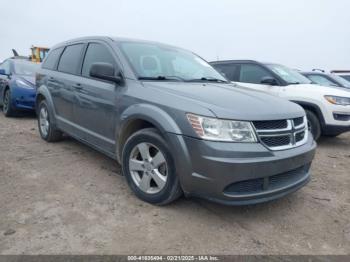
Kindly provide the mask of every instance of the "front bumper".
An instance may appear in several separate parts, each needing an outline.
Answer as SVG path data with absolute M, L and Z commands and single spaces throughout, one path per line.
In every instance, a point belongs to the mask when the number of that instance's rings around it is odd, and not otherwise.
M 310 175 L 310 166 L 315 154 L 316 144 L 310 135 L 306 144 L 296 148 L 280 151 L 271 151 L 259 143 L 252 144 L 216 142 L 206 141 L 179 135 L 171 134 L 169 138 L 176 157 L 177 170 L 181 184 L 186 195 L 202 197 L 217 202 L 232 205 L 242 205 L 259 203 L 279 198 L 297 190 L 303 186 L 309 181 Z
M 13 87 L 11 91 L 12 101 L 12 106 L 17 109 L 20 110 L 34 110 L 35 106 L 35 101 L 36 91 L 33 87 L 33 89 L 17 87 Z

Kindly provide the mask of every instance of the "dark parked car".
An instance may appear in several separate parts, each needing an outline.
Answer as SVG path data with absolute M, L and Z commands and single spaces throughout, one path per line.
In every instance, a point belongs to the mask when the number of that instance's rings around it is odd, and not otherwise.
M 39 131 L 42 138 L 49 142 L 59 140 L 64 132 L 100 151 L 121 163 L 124 175 L 130 187 L 140 199 L 155 204 L 167 204 L 182 195 L 197 196 L 227 204 L 251 204 L 279 198 L 304 186 L 309 181 L 310 169 L 316 145 L 308 131 L 304 109 L 296 104 L 262 93 L 234 87 L 204 60 L 189 51 L 163 44 L 115 38 L 100 37 L 96 38 L 82 38 L 62 43 L 53 47 L 44 62 L 37 79 L 37 106 Z
M 332 70 L 331 73 L 339 76 L 350 82 L 350 70 Z
M 349 88 L 350 90 L 350 82 L 339 76 L 334 74 L 328 74 L 321 72 L 313 71 L 311 72 L 301 72 L 301 74 L 305 76 L 311 80 L 314 83 L 324 86 L 338 87 Z
M 36 92 L 35 85 L 35 72 L 39 69 L 40 65 L 21 59 L 8 59 L 0 64 L 0 103 L 3 107 L 3 111 L 6 116 L 11 116 L 15 115 L 19 111 L 33 111 L 34 113 Z

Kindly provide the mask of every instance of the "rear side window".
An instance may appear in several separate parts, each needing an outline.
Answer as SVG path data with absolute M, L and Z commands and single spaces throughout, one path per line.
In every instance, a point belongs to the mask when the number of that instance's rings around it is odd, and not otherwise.
M 222 74 L 228 79 L 231 81 L 238 81 L 238 77 L 239 65 L 237 64 L 216 64 L 218 65 L 214 65 L 214 68 Z
M 263 77 L 273 77 L 272 74 L 265 69 L 260 66 L 256 65 L 246 64 L 242 64 L 241 67 L 240 76 L 240 80 L 238 81 L 247 83 L 260 84 Z
M 63 47 L 49 51 L 51 52 L 48 55 L 48 56 L 43 63 L 42 67 L 46 69 L 55 70 L 57 65 L 58 60 L 62 52 L 63 48 Z
M 94 63 L 100 62 L 107 63 L 114 65 L 115 65 L 115 62 L 113 57 L 109 50 L 103 45 L 98 43 L 90 43 L 86 52 L 82 69 L 82 75 L 88 77 L 89 77 L 89 74 L 91 66 Z
M 63 52 L 63 53 L 59 62 L 58 68 L 58 72 L 59 71 L 66 73 L 74 74 L 78 74 L 79 67 L 81 59 L 82 52 L 84 45 L 82 44 L 77 44 L 75 45 L 67 46 Z

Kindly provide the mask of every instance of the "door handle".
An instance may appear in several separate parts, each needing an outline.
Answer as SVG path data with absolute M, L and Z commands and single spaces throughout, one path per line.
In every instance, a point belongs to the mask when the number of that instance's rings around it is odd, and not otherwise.
M 78 83 L 73 85 L 72 86 L 72 87 L 78 90 L 81 90 L 83 88 L 80 83 Z

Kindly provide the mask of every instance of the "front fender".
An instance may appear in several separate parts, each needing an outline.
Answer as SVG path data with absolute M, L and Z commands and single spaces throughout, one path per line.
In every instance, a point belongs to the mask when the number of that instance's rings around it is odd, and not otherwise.
M 148 104 L 139 104 L 128 107 L 121 115 L 120 120 L 120 128 L 117 130 L 123 130 L 123 127 L 127 126 L 127 124 L 133 120 L 138 119 L 147 121 L 151 123 L 155 126 L 163 133 L 170 132 L 168 133 L 181 134 L 182 132 L 178 125 L 168 113 L 162 109 L 156 106 Z
M 148 104 L 138 104 L 131 106 L 122 112 L 116 128 L 117 132 L 116 136 L 117 146 L 116 151 L 117 159 L 120 163 L 121 151 L 122 145 L 124 141 L 124 132 L 134 120 L 141 120 L 146 121 L 150 123 L 157 128 L 160 132 L 164 134 L 168 133 L 177 134 L 183 134 L 178 124 L 174 120 L 167 112 L 160 108 L 156 106 Z

